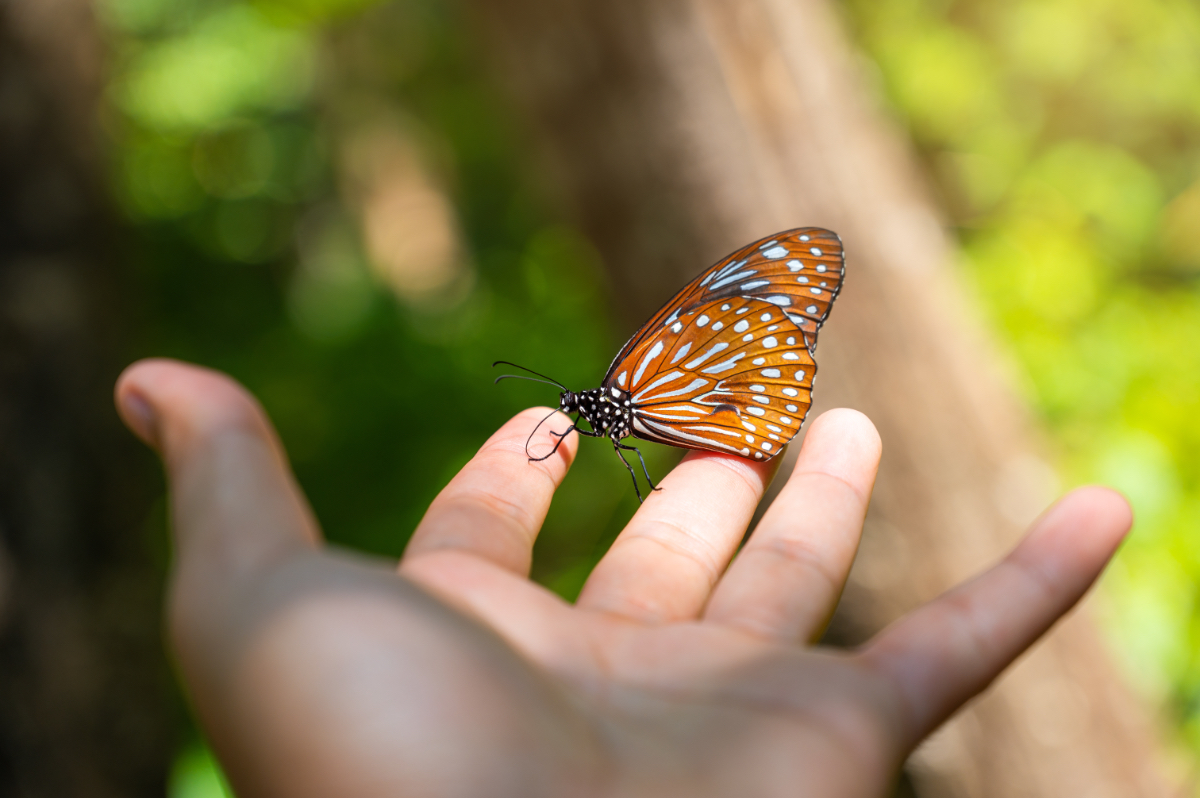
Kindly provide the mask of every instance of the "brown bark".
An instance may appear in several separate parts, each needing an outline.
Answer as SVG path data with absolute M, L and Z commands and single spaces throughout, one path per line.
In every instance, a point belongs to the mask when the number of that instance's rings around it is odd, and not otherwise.
M 111 248 L 113 224 L 106 212 L 94 118 L 101 85 L 101 51 L 86 0 L 14 0 L 0 5 L 0 795 L 26 797 L 162 795 L 178 719 L 159 635 L 160 571 L 142 529 L 149 510 L 149 459 L 118 424 L 110 397 L 122 349 L 120 273 Z
M 816 411 L 841 404 L 866 411 L 882 432 L 885 454 L 860 556 L 830 636 L 844 644 L 859 641 L 898 615 L 981 569 L 1013 544 L 1046 491 L 1033 424 L 1007 388 L 995 354 L 972 318 L 951 271 L 952 249 L 905 143 L 874 105 L 835 15 L 824 0 L 688 0 L 587 2 L 583 0 L 497 0 L 476 4 L 499 71 L 531 118 L 553 182 L 605 257 L 631 328 L 698 270 L 739 245 L 782 228 L 823 225 L 842 233 L 848 256 L 846 288 L 821 339 Z M 915 755 L 908 768 L 923 796 L 1160 796 L 1168 794 L 1152 726 L 1117 674 L 1085 608 L 1077 612 Z

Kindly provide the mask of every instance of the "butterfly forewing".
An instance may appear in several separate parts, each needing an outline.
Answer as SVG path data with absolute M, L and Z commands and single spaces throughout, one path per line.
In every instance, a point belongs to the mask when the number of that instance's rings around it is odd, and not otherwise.
M 831 232 L 817 228 L 804 228 L 777 234 L 743 248 L 705 271 L 677 294 L 623 347 L 603 383 L 632 393 L 634 434 L 641 438 L 691 448 L 700 448 L 762 459 L 773 458 L 798 431 L 810 405 L 815 365 L 812 356 L 817 334 L 841 285 L 844 264 L 840 240 Z

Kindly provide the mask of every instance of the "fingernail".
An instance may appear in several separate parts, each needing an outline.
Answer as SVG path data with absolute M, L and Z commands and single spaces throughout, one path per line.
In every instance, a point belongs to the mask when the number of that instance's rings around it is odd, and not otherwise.
M 150 446 L 157 448 L 157 417 L 152 407 L 145 399 L 135 392 L 129 390 L 122 399 L 123 417 L 126 423 L 135 434 Z

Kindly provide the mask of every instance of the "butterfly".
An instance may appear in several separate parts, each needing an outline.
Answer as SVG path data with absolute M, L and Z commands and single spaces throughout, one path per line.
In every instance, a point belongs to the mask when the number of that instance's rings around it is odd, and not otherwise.
M 841 289 L 844 276 L 844 256 L 840 237 L 828 230 L 810 227 L 785 231 L 754 242 L 725 257 L 688 283 L 631 337 L 619 351 L 599 387 L 575 393 L 549 377 L 505 360 L 494 363 L 515 366 L 562 388 L 558 411 L 576 416 L 565 432 L 550 432 L 558 440 L 550 454 L 534 458 L 527 449 L 534 433 L 550 416 L 538 423 L 525 446 L 531 462 L 551 457 L 571 431 L 590 437 L 608 437 L 631 476 L 640 502 L 642 497 L 635 471 L 622 452 L 635 451 L 651 489 L 657 491 L 639 449 L 621 442 L 627 437 L 765 461 L 777 456 L 798 432 L 811 404 L 817 335 Z M 496 381 L 508 378 L 534 379 L 522 375 L 501 375 Z

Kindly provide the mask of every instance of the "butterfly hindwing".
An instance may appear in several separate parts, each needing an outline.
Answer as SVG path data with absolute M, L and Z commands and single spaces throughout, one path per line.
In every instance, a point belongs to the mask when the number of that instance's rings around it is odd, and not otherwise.
M 755 299 L 732 298 L 700 306 L 679 316 L 679 333 L 668 332 L 652 342 L 632 371 L 619 371 L 613 384 L 627 383 L 632 396 L 634 434 L 645 439 L 691 448 L 701 448 L 769 460 L 797 433 L 810 405 L 815 365 L 802 334 L 775 305 Z

